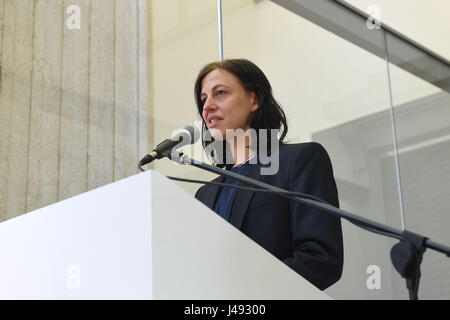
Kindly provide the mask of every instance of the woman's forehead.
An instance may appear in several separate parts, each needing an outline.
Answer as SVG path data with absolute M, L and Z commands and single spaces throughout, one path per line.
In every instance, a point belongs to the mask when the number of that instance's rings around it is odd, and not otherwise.
M 222 84 L 231 87 L 231 86 L 235 86 L 240 84 L 238 78 L 236 77 L 231 73 L 223 69 L 214 69 L 214 70 L 207 74 L 202 81 L 202 92 L 211 90 L 211 89 L 220 84 Z

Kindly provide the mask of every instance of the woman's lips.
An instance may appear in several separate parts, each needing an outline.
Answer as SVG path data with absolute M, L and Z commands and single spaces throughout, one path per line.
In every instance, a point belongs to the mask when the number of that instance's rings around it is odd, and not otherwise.
M 217 126 L 222 120 L 223 119 L 214 119 L 210 121 L 209 124 L 209 128 L 213 128 Z
M 221 116 L 215 114 L 211 114 L 207 116 L 207 120 L 208 126 L 209 128 L 213 128 L 219 125 L 220 123 L 223 119 Z

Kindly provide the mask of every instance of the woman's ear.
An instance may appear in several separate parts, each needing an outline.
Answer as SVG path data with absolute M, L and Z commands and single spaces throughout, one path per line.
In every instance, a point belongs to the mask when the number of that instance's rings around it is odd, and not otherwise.
M 257 98 L 257 96 L 255 92 L 252 92 L 251 95 L 252 100 L 251 111 L 254 112 L 258 110 L 259 108 L 259 102 Z

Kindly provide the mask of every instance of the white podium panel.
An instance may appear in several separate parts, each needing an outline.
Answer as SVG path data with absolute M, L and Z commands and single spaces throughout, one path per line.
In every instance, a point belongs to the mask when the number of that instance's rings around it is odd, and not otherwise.
M 0 226 L 0 299 L 330 299 L 327 295 L 320 291 L 212 211 L 158 172 L 148 171 L 4 222 Z
M 0 292 L 0 299 L 117 299 L 152 298 L 151 271 L 151 182 L 149 176 L 145 177 L 138 175 L 125 179 L 4 222 L 0 224 Z

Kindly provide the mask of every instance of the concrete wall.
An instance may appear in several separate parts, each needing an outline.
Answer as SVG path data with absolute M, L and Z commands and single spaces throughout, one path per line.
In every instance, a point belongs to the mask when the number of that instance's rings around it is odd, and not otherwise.
M 136 173 L 136 160 L 147 148 L 148 109 L 147 30 L 147 2 L 143 0 L 124 1 L 98 0 L 17 0 L 0 0 L 0 44 L 1 70 L 0 101 L 0 220 L 4 220 L 84 192 Z M 68 10 L 71 5 L 78 6 L 80 15 L 77 21 L 77 12 Z

